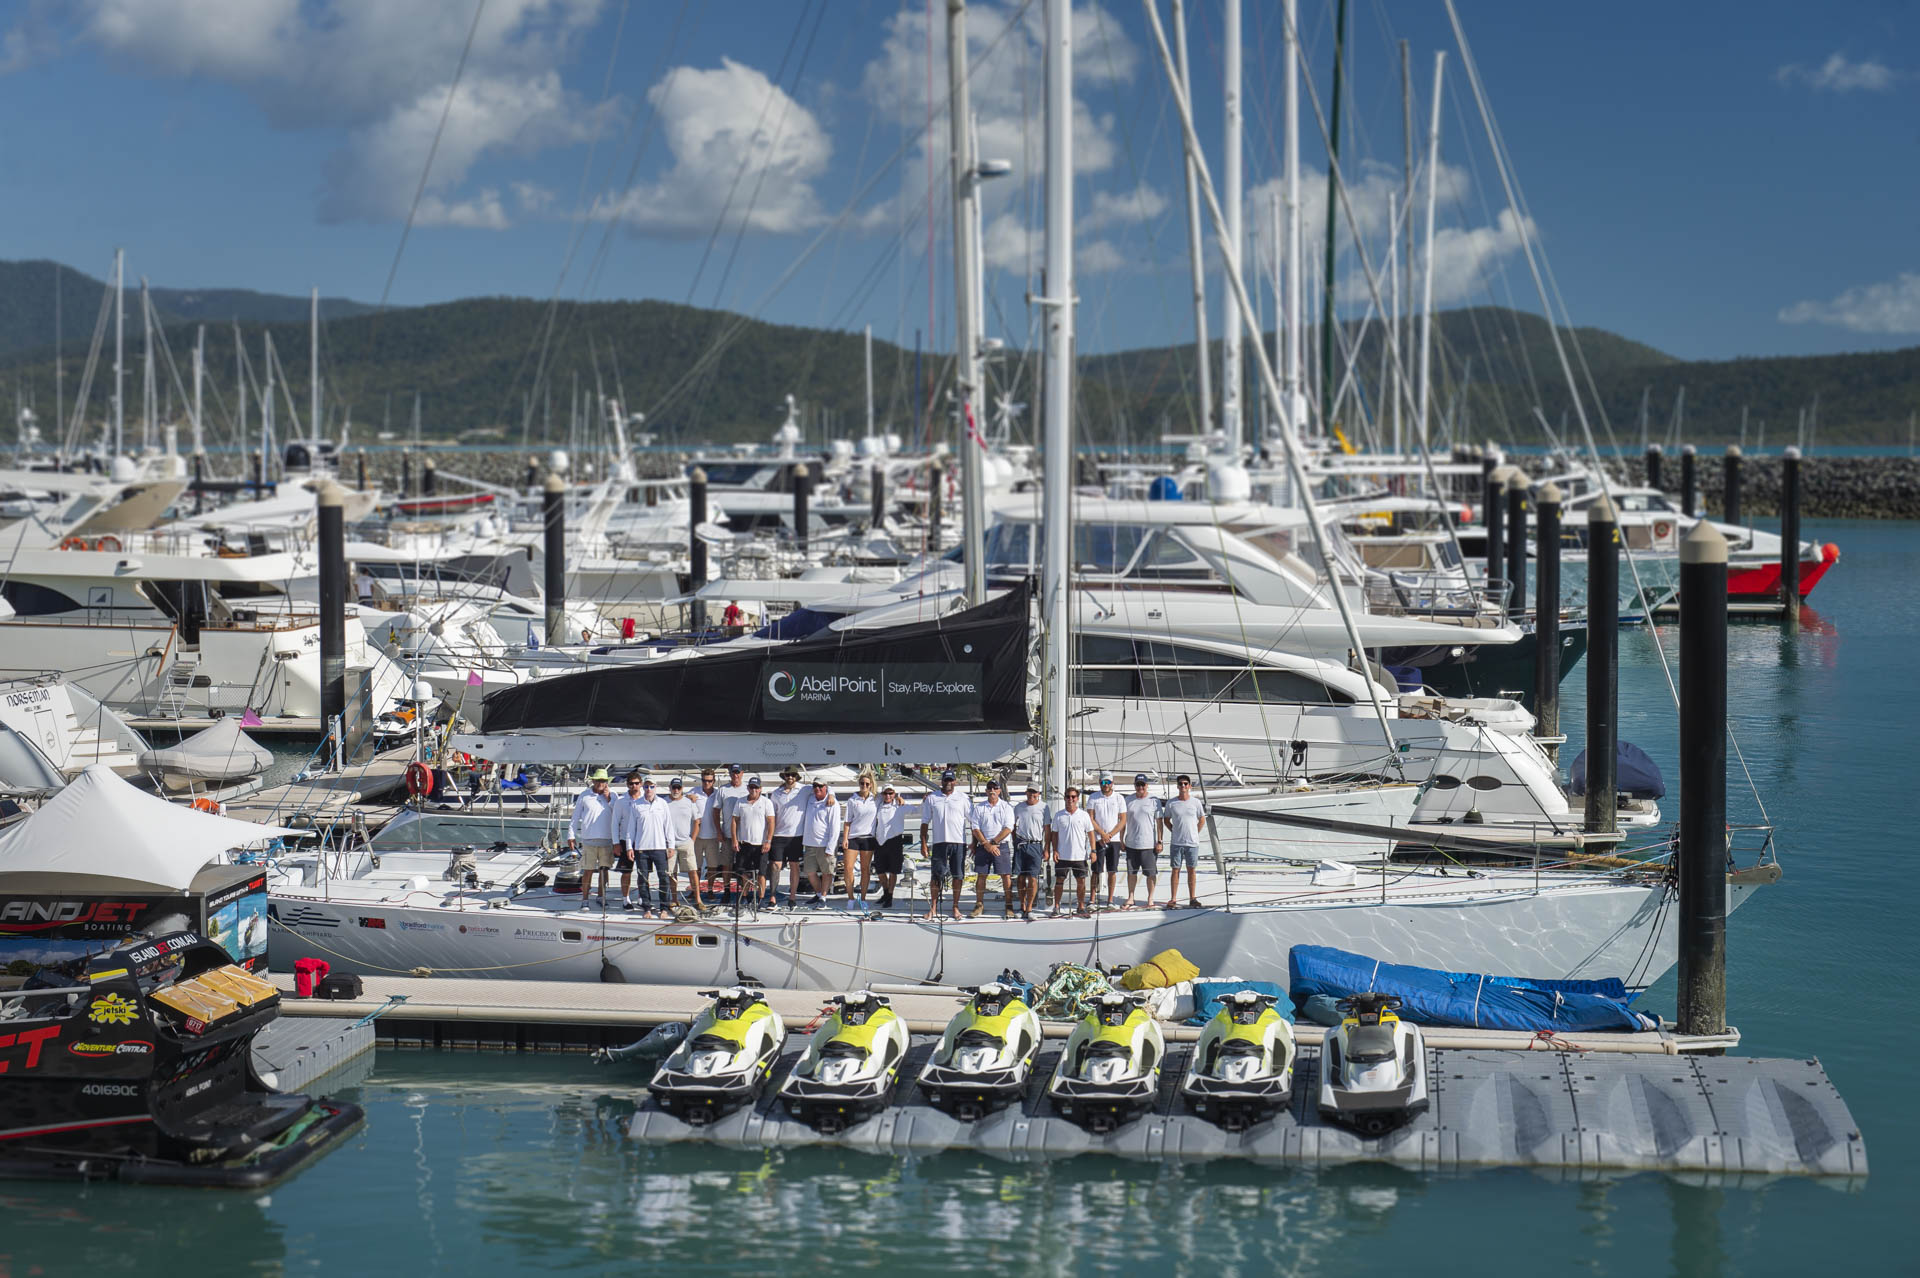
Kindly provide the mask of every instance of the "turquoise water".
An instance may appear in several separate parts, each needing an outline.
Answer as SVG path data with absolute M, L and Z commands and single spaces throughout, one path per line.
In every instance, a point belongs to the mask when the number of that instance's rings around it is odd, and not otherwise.
M 1863 1126 L 1874 1174 L 1853 1188 L 1789 1178 L 1751 1185 L 1687 1183 L 1653 1174 L 1579 1180 L 1510 1169 L 1436 1178 L 1373 1166 L 1299 1173 L 1231 1163 L 1171 1167 L 1094 1158 L 1032 1167 L 967 1154 L 899 1160 L 830 1152 L 747 1154 L 700 1147 L 639 1149 L 621 1136 L 641 1077 L 578 1059 L 383 1052 L 370 1078 L 345 1092 L 368 1107 L 370 1123 L 348 1146 L 268 1195 L 0 1184 L 0 1275 L 310 1271 L 821 1272 L 885 1268 L 915 1271 L 1304 1273 L 1355 1277 L 1404 1273 L 1823 1274 L 1840 1262 L 1867 1272 L 1913 1272 L 1907 1216 L 1920 1190 L 1910 1150 L 1920 1134 L 1908 1053 L 1920 1047 L 1905 995 L 1920 952 L 1899 862 L 1909 853 L 1915 658 L 1920 655 L 1920 524 L 1818 523 L 1806 534 L 1844 549 L 1796 637 L 1771 624 L 1735 626 L 1730 687 L 1739 742 L 1780 831 L 1786 877 L 1733 918 L 1730 1017 L 1745 1033 L 1745 1055 L 1819 1055 Z M 1653 644 L 1673 633 L 1639 631 L 1623 637 L 1622 729 L 1676 777 L 1675 731 Z M 1577 739 L 1582 671 L 1568 679 L 1568 723 Z M 1734 819 L 1754 814 L 1735 768 Z M 1671 1013 L 1671 977 L 1647 996 Z

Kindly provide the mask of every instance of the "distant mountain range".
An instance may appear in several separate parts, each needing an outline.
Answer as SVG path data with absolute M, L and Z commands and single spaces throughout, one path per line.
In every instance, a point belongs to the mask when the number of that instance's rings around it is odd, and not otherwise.
M 416 393 L 425 437 L 477 435 L 518 443 L 565 442 L 572 398 L 619 391 L 661 441 L 764 439 L 783 417 L 785 395 L 796 396 L 810 437 L 859 435 L 865 429 L 864 356 L 860 334 L 771 324 L 728 313 L 653 301 L 548 304 L 531 299 L 479 298 L 384 312 L 347 299 L 321 299 L 329 433 L 350 413 L 358 441 L 385 427 L 406 436 Z M 1652 439 L 1663 440 L 1684 386 L 1683 440 L 1707 445 L 1738 439 L 1745 408 L 1749 442 L 1790 440 L 1801 412 L 1818 405 L 1819 441 L 1906 443 L 1910 415 L 1920 408 L 1920 348 L 1864 354 L 1687 362 L 1602 329 L 1562 330 L 1581 377 L 1592 377 L 1602 412 L 1620 443 L 1637 442 L 1644 395 Z M 1480 306 L 1436 315 L 1436 424 L 1452 418 L 1463 441 L 1543 439 L 1536 414 L 1578 436 L 1550 328 L 1537 314 Z M 69 413 L 106 285 L 80 272 L 37 261 L 0 263 L 0 397 L 24 396 L 50 428 L 54 414 L 54 295 L 60 292 L 63 386 Z M 266 332 L 278 351 L 292 405 L 306 413 L 308 299 L 247 291 L 154 289 L 152 295 L 184 390 L 196 324 L 206 324 L 213 440 L 228 439 L 234 375 L 233 321 L 239 320 L 257 380 Z M 1190 343 L 1083 357 L 1078 409 L 1083 437 L 1141 442 L 1195 430 Z M 945 406 L 949 361 L 904 349 L 874 342 L 876 415 L 882 428 L 913 434 L 915 401 Z M 1382 364 L 1380 330 L 1346 326 L 1341 345 L 1353 346 L 1362 403 L 1376 405 Z M 995 385 L 991 398 L 1037 405 L 1037 358 L 1008 357 L 1011 383 Z M 129 310 L 128 421 L 137 421 L 139 324 L 136 306 Z M 89 402 L 90 420 L 107 414 L 111 328 Z M 163 359 L 159 384 L 172 381 Z

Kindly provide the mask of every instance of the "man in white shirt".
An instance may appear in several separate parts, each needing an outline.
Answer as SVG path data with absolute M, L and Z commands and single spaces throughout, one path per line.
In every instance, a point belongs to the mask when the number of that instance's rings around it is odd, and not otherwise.
M 615 865 L 619 873 L 622 908 L 628 912 L 634 909 L 631 880 L 635 862 L 635 845 L 628 839 L 632 823 L 632 808 L 641 802 L 641 775 L 637 770 L 629 773 L 625 780 L 624 792 L 615 796 L 611 803 L 611 830 L 614 842 Z
M 1143 874 L 1146 880 L 1148 906 L 1153 905 L 1159 853 L 1162 847 L 1160 800 L 1149 793 L 1147 776 L 1143 773 L 1135 776 L 1134 795 L 1126 800 L 1123 838 L 1128 866 L 1128 896 L 1121 910 L 1132 910 L 1138 880 Z
M 1099 881 L 1103 867 L 1106 875 L 1106 908 L 1112 908 L 1117 887 L 1119 862 L 1125 819 L 1125 797 L 1115 792 L 1112 774 L 1102 772 L 1099 777 L 1099 791 L 1089 799 L 1085 809 L 1094 826 L 1095 838 L 1091 867 L 1093 895 L 1098 896 Z
M 599 877 L 598 894 L 600 908 L 604 911 L 608 872 L 615 862 L 610 776 L 603 766 L 590 775 L 590 789 L 577 796 L 570 826 L 569 847 L 580 850 L 582 910 L 591 908 L 595 875 Z
M 1090 917 L 1087 875 L 1095 844 L 1095 825 L 1088 812 L 1079 807 L 1080 791 L 1069 785 L 1064 794 L 1065 807 L 1052 816 L 1047 833 L 1048 855 L 1055 863 L 1056 869 L 1052 900 L 1052 915 L 1059 916 L 1066 875 L 1071 874 L 1076 882 L 1077 912 L 1080 917 Z
M 660 891 L 661 914 L 665 916 L 670 908 L 674 893 L 668 851 L 673 839 L 672 815 L 667 801 L 659 797 L 652 778 L 643 781 L 640 798 L 628 807 L 623 840 L 633 851 L 638 867 L 639 906 L 643 917 L 652 917 L 653 911 L 649 881 L 650 877 L 657 881 Z M 630 787 L 640 778 L 636 772 L 629 780 Z M 635 908 L 630 900 L 626 908 Z
M 720 810 L 716 825 L 716 834 L 721 846 L 722 868 L 732 871 L 733 827 L 737 803 L 747 795 L 744 770 L 736 763 L 727 765 L 728 782 L 715 790 L 720 800 Z M 729 872 L 726 876 L 728 887 L 722 903 L 727 904 L 734 902 L 734 891 L 740 884 L 740 877 Z
M 760 779 L 756 776 L 746 781 L 746 793 L 734 806 L 730 829 L 733 865 L 739 879 L 742 897 L 751 889 L 756 902 L 765 890 L 765 858 L 774 836 L 775 810 L 771 801 L 762 794 Z
M 1164 804 L 1162 822 L 1166 833 L 1170 872 L 1169 898 L 1166 908 L 1170 910 L 1177 908 L 1179 873 L 1184 862 L 1188 877 L 1189 908 L 1202 908 L 1197 898 L 1196 874 L 1200 840 L 1206 821 L 1205 806 L 1192 795 L 1192 782 L 1188 775 L 1177 777 L 1178 796 Z
M 809 904 L 816 908 L 825 905 L 824 897 L 830 890 L 843 835 L 843 817 L 840 805 L 824 778 L 816 777 L 811 784 L 812 796 L 806 804 L 802 833 L 804 869 L 813 891 Z
M 703 875 L 712 875 L 724 892 L 731 867 L 730 843 L 725 836 L 728 827 L 723 825 L 725 800 L 715 783 L 715 770 L 706 767 L 702 770 L 700 786 L 690 797 L 697 813 L 695 825 L 695 854 Z M 700 886 L 696 881 L 696 904 L 704 904 L 700 896 Z
M 1010 837 L 1013 831 L 1014 817 L 1012 807 L 1002 799 L 1000 781 L 991 780 L 987 783 L 985 799 L 970 810 L 969 817 L 969 834 L 974 846 L 974 858 L 977 883 L 977 901 L 969 917 L 980 917 L 984 912 L 989 875 L 1000 876 L 1003 898 L 1003 917 L 1011 918 L 1013 903 Z
M 1044 854 L 1049 814 L 1047 807 L 1042 801 L 1039 786 L 1031 781 L 1026 788 L 1025 802 L 1014 806 L 1013 839 L 1013 869 L 1020 897 L 1022 918 L 1030 922 L 1044 869 Z
M 700 888 L 701 863 L 697 854 L 695 831 L 704 808 L 705 796 L 698 791 L 692 796 L 686 795 L 683 779 L 676 777 L 670 781 L 667 805 L 672 818 L 672 850 L 670 856 L 670 870 L 674 876 L 684 873 L 696 909 L 704 909 Z M 678 896 L 676 876 L 675 881 L 676 904 Z
M 951 914 L 956 921 L 960 916 L 959 900 L 964 874 L 964 857 L 971 803 L 965 792 L 956 790 L 957 774 L 949 769 L 942 772 L 940 789 L 927 795 L 922 804 L 920 838 L 931 864 L 931 901 L 924 918 L 932 920 L 938 912 L 943 884 L 951 879 L 953 891 Z
M 776 816 L 776 827 L 769 855 L 769 876 L 772 887 L 768 904 L 773 904 L 778 892 L 779 866 L 784 863 L 788 867 L 789 885 L 787 903 L 790 907 L 798 903 L 799 880 L 804 853 L 802 827 L 810 793 L 799 785 L 799 768 L 788 766 L 781 771 L 782 785 L 767 796 L 774 805 Z

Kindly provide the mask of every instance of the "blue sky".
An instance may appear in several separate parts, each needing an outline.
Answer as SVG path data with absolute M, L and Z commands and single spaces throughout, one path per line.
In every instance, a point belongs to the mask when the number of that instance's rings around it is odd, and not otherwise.
M 686 300 L 792 323 L 873 328 L 878 336 L 943 346 L 952 323 L 944 194 L 936 189 L 932 298 L 926 246 L 926 0 L 486 0 L 477 27 L 467 0 L 18 0 L 0 8 L 0 158 L 10 195 L 0 210 L 0 258 L 51 257 L 105 276 L 115 244 L 155 283 L 351 296 L 408 305 L 480 294 Z M 1572 316 L 1692 359 L 1881 348 L 1920 344 L 1920 12 L 1908 4 L 1588 7 L 1460 1 L 1463 20 L 1533 221 Z M 1077 8 L 1080 342 L 1090 352 L 1190 337 L 1177 125 L 1140 5 L 1107 0 Z M 1437 48 L 1449 52 L 1436 275 L 1444 304 L 1493 301 L 1540 309 L 1443 8 L 1354 0 L 1348 175 L 1371 256 L 1382 252 L 1387 193 L 1400 190 L 1399 38 L 1410 41 L 1421 121 Z M 1039 9 L 1009 0 L 973 7 L 974 87 L 982 154 L 1011 160 L 1015 173 L 988 191 L 989 332 L 1026 344 L 1028 269 L 1039 265 Z M 1259 253 L 1279 154 L 1278 4 L 1246 5 L 1248 174 Z M 1194 0 L 1189 17 L 1201 129 L 1219 175 L 1220 3 Z M 1326 101 L 1332 6 L 1301 0 L 1319 99 Z M 1309 107 L 1304 157 L 1316 176 L 1325 154 Z M 1347 253 L 1340 273 L 1346 297 L 1360 289 Z M 473 31 L 451 111 L 447 88 Z M 393 269 L 417 190 L 416 222 Z

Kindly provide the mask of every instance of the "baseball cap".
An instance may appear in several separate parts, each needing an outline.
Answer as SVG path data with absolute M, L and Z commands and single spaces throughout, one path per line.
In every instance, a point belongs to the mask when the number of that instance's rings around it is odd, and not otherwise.
M 1113 776 L 1109 773 L 1102 772 L 1099 776 L 1098 780 L 1099 784 L 1111 784 L 1113 781 Z
M 1041 792 L 1038 784 L 1030 782 L 1026 787 L 1026 793 L 1031 794 L 1037 794 Z
M 1143 773 L 1136 773 L 1133 779 L 1136 785 L 1148 783 L 1149 779 L 1147 775 Z
M 683 779 L 679 777 L 671 778 L 669 785 L 669 789 L 680 789 L 684 788 Z
M 941 778 L 942 782 L 949 781 L 953 781 L 957 779 L 955 771 L 950 769 L 942 771 Z
M 737 763 L 731 763 L 726 766 L 726 770 L 730 773 L 740 772 L 744 770 L 741 765 Z
M 757 788 L 761 788 L 761 779 L 757 776 L 749 777 L 746 783 L 749 789 Z
M 656 782 L 650 777 L 642 779 L 641 785 L 645 788 L 656 788 Z
M 986 790 L 995 791 L 1002 789 L 1001 784 L 997 779 L 990 779 L 986 784 Z
M 816 776 L 812 779 L 811 784 L 816 787 L 828 786 L 830 783 L 824 776 Z
M 882 794 L 894 793 L 898 793 L 895 786 L 889 783 L 882 787 Z

